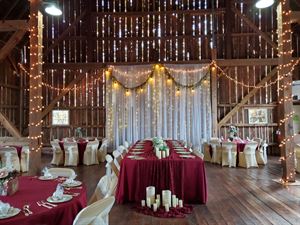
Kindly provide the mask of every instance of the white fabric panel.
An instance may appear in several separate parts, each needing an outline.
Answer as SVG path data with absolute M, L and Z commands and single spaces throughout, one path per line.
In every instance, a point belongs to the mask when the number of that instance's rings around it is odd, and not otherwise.
M 191 88 L 180 87 L 180 94 L 177 93 L 177 87 L 175 83 L 182 85 L 188 85 L 192 86 L 196 84 L 209 72 L 207 64 L 203 65 L 189 64 L 191 65 L 165 65 L 174 81 L 168 81 L 168 76 L 162 70 L 153 70 L 152 78 L 146 82 L 150 75 L 152 65 L 130 66 L 114 66 L 112 74 L 123 86 L 119 85 L 115 86 L 113 79 L 107 79 L 106 84 L 106 135 L 114 148 L 122 144 L 126 141 L 133 143 L 137 140 L 155 136 L 183 140 L 194 145 L 201 145 L 201 139 L 210 139 L 211 133 L 211 104 L 210 83 L 202 84 L 196 87 L 192 93 Z M 131 87 L 136 87 L 144 83 L 142 91 L 140 88 L 129 90 L 130 95 L 126 95 L 126 88 Z

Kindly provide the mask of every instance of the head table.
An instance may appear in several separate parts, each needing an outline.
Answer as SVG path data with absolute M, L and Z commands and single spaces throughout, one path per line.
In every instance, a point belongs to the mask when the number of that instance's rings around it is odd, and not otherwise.
M 0 219 L 0 224 L 11 225 L 68 225 L 72 225 L 73 221 L 80 210 L 84 208 L 87 204 L 86 195 L 86 190 L 84 186 L 82 189 L 70 189 L 69 192 L 72 193 L 79 193 L 79 196 L 73 196 L 72 200 L 62 203 L 56 203 L 57 206 L 50 209 L 42 206 L 37 206 L 37 201 L 46 200 L 56 189 L 57 184 L 61 181 L 57 180 L 52 180 L 44 181 L 40 180 L 36 177 L 31 177 L 25 176 L 23 177 L 19 177 L 19 189 L 14 195 L 8 196 L 0 196 L 0 200 L 6 203 L 8 203 L 13 207 L 18 208 L 22 210 L 25 203 L 31 206 L 29 208 L 34 214 L 27 216 L 22 211 L 17 215 L 13 217 L 5 219 Z
M 181 158 L 179 154 L 174 149 L 172 141 L 166 141 L 167 144 L 170 150 L 170 156 L 166 158 L 160 159 L 157 158 L 153 150 L 152 141 L 149 140 L 144 142 L 143 154 L 137 155 L 145 158 L 141 160 L 130 158 L 135 147 L 139 142 L 133 145 L 122 161 L 121 166 L 116 195 L 116 199 L 118 203 L 133 202 L 139 202 L 143 199 L 145 199 L 147 186 L 155 186 L 156 193 L 160 195 L 162 190 L 170 190 L 186 203 L 206 203 L 207 199 L 207 191 L 205 169 L 203 160 L 196 156 L 193 158 Z M 185 151 L 189 151 L 186 148 Z
M 77 141 L 78 151 L 78 164 L 81 165 L 83 164 L 84 153 L 86 149 L 86 147 L 88 143 L 86 140 L 79 140 Z M 64 141 L 59 141 L 59 146 L 60 144 L 61 149 L 63 152 L 63 160 L 65 157 L 65 152 L 64 145 Z

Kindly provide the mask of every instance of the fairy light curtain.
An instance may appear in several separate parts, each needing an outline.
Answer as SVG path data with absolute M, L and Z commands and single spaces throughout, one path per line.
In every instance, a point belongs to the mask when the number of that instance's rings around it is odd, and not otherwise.
M 110 68 L 110 73 L 106 73 L 106 137 L 108 137 L 114 148 L 124 143 L 125 140 L 132 143 L 140 139 L 157 136 L 165 138 L 184 140 L 195 145 L 200 145 L 202 139 L 208 139 L 211 135 L 211 100 L 209 78 L 209 65 L 175 65 L 155 66 L 143 65 L 141 66 L 115 66 Z

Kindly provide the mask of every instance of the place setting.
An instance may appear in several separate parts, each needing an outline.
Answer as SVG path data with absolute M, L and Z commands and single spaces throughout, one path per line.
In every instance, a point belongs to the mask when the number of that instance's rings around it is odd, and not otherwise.
M 5 219 L 13 217 L 17 215 L 21 212 L 21 209 L 17 208 L 16 208 L 12 206 L 8 203 L 3 203 L 5 202 L 0 201 L 0 219 Z
M 53 175 L 50 173 L 48 168 L 46 167 L 42 170 L 42 174 L 44 175 L 38 177 L 39 180 L 47 181 L 50 180 L 54 180 L 58 178 L 58 176 Z

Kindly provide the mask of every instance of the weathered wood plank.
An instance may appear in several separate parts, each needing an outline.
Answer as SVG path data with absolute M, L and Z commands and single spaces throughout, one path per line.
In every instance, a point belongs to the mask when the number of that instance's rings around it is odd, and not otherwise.
M 28 24 L 26 20 L 1 20 L 0 23 L 0 32 L 5 32 L 21 30 L 28 30 Z
M 18 130 L 15 126 L 4 114 L 0 112 L 0 122 L 7 130 L 13 137 L 21 138 L 22 136 Z

